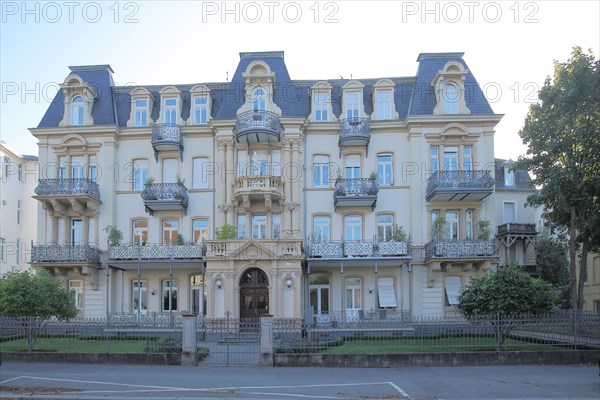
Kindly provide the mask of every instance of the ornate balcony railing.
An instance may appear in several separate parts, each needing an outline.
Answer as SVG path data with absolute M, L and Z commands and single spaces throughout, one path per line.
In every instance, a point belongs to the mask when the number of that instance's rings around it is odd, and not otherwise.
M 370 120 L 366 118 L 360 118 L 357 117 L 353 118 L 342 119 L 340 122 L 340 140 L 344 138 L 351 138 L 362 137 L 368 139 L 370 138 L 371 129 L 370 124 Z
M 74 179 L 41 179 L 35 189 L 36 196 L 75 196 L 86 195 L 100 202 L 100 193 L 98 184 L 93 180 L 86 178 L 76 178 Z
M 455 241 L 447 240 L 435 240 L 425 244 L 425 259 L 439 258 L 458 259 L 466 259 L 489 258 L 496 256 L 496 249 L 495 240 L 459 240 Z
M 189 200 L 186 187 L 180 183 L 154 183 L 150 184 L 146 184 L 144 189 L 141 195 L 144 200 L 149 201 L 155 200 L 162 201 L 160 200 L 169 201 L 181 201 L 183 205 L 187 208 Z
M 446 197 L 451 196 L 443 199 L 447 200 L 451 200 L 458 194 L 463 194 L 458 200 L 480 200 L 492 193 L 495 182 L 489 170 L 475 170 L 473 171 L 462 170 L 458 171 L 436 171 L 430 176 L 426 190 L 426 200 L 434 199 L 438 195 Z
M 172 257 L 174 259 L 201 259 L 207 250 L 204 244 L 169 245 L 159 244 L 145 244 L 140 246 L 137 244 L 125 244 L 118 246 L 113 246 L 109 247 L 109 258 L 111 261 L 126 260 L 137 260 L 138 256 L 142 260 L 168 260 Z
M 527 235 L 536 235 L 536 224 L 516 223 L 506 223 L 498 226 L 498 235 L 514 234 Z
M 102 251 L 97 247 L 90 245 L 32 245 L 31 262 L 34 263 L 57 262 L 64 263 L 74 263 L 76 262 L 92 264 L 100 264 Z
M 410 245 L 408 241 L 395 241 L 379 242 L 375 240 L 366 241 L 309 241 L 309 251 L 308 258 L 320 258 L 324 259 L 333 258 L 376 257 L 405 257 L 410 255 Z
M 179 125 L 175 124 L 162 123 L 152 124 L 152 145 L 156 144 L 160 142 L 169 142 L 177 144 L 182 145 L 182 138 Z
M 272 139 L 279 141 L 280 139 L 281 125 L 277 114 L 269 111 L 257 110 L 242 113 L 237 116 L 235 130 L 236 138 L 239 142 L 242 137 L 247 137 L 248 141 L 253 142 L 266 142 Z
M 348 178 L 346 179 L 337 179 L 335 183 L 335 190 L 334 194 L 338 196 L 376 196 L 379 190 L 378 185 L 376 181 L 368 178 Z

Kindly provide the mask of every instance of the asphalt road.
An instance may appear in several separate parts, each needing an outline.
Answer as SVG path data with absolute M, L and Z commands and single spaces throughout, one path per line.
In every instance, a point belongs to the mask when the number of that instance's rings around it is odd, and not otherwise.
M 551 399 L 600 400 L 600 379 L 597 366 L 508 366 L 421 368 L 324 368 L 194 367 L 129 365 L 41 364 L 4 362 L 0 368 L 1 399 L 27 398 L 62 399 L 151 399 L 259 399 L 263 400 L 282 399 L 361 399 L 472 400 L 547 400 Z

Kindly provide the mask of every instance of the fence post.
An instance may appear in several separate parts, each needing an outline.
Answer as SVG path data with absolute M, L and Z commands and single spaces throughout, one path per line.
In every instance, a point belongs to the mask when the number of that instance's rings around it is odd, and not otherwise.
M 182 342 L 181 365 L 192 366 L 196 365 L 197 330 L 196 316 L 188 313 L 182 315 L 183 319 Z
M 33 316 L 29 316 L 28 319 L 28 352 L 31 353 L 33 349 L 33 321 L 34 317 Z
M 502 330 L 500 324 L 501 323 L 500 318 L 500 314 L 497 314 L 496 317 L 496 349 L 497 353 L 499 353 L 501 349 L 500 342 L 501 344 L 501 334 Z
M 262 315 L 260 318 L 260 326 L 261 348 L 260 358 L 259 365 L 265 367 L 273 367 L 273 315 Z

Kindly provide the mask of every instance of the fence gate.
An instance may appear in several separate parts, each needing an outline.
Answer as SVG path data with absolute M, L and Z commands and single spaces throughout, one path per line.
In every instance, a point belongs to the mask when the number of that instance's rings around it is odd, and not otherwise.
M 199 357 L 198 366 L 239 366 L 258 365 L 260 357 L 260 321 L 258 318 L 254 319 L 236 319 L 229 317 L 222 319 L 206 319 L 198 326 L 197 346 Z

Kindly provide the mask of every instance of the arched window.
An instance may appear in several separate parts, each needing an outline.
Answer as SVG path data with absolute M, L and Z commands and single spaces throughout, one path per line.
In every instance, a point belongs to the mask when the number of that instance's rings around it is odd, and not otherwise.
M 264 89 L 260 88 L 257 88 L 253 90 L 252 95 L 252 109 L 255 111 L 265 111 L 266 107 L 265 93 Z
M 445 114 L 458 114 L 458 89 L 456 85 L 452 83 L 445 83 L 443 91 L 443 110 Z
M 84 119 L 84 102 L 83 97 L 79 96 L 75 96 L 71 102 L 71 125 L 83 125 Z

